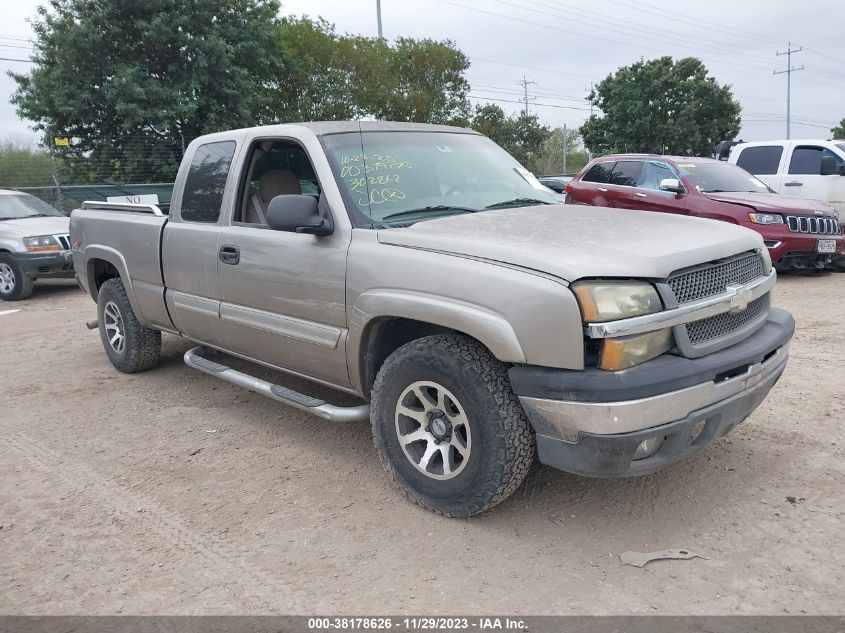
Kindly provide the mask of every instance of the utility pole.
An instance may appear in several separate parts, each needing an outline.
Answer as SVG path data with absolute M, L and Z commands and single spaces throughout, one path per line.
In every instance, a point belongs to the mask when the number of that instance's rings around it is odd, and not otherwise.
M 773 75 L 783 74 L 787 74 L 787 87 L 786 110 L 786 138 L 790 140 L 791 106 L 791 76 L 792 72 L 804 70 L 804 64 L 800 67 L 793 67 L 791 61 L 791 54 L 803 51 L 802 46 L 795 49 L 791 49 L 791 42 L 789 42 L 786 52 L 777 52 L 776 56 L 787 56 L 787 66 L 786 70 L 780 71 L 773 71 Z
M 564 123 L 562 133 L 563 160 L 563 164 L 562 173 L 566 175 L 567 167 L 567 128 L 566 123 Z
M 383 40 L 382 18 L 381 15 L 381 0 L 376 0 L 377 17 L 377 21 L 378 39 Z
M 529 103 L 528 90 L 528 86 L 536 82 L 527 80 L 524 75 L 522 80 L 517 83 L 522 86 L 524 90 L 524 99 L 525 105 L 524 112 L 525 116 L 528 116 L 528 107 Z

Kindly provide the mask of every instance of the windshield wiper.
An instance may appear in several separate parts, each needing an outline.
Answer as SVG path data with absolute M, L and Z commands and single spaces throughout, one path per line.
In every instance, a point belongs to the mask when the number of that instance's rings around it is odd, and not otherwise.
M 383 217 L 382 220 L 388 220 L 428 212 L 451 212 L 474 213 L 480 211 L 481 209 L 466 207 L 440 204 L 402 211 L 389 214 Z
M 535 205 L 542 204 L 544 205 L 553 204 L 552 202 L 534 198 L 527 198 L 517 198 L 496 203 L 487 206 L 486 209 L 494 209 L 512 207 Z

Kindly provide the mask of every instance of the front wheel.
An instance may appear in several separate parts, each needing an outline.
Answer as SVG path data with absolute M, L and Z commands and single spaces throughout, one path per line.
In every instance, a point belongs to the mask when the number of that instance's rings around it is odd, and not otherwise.
M 536 452 L 534 434 L 516 395 L 512 391 L 505 366 L 497 360 L 477 341 L 461 335 L 436 335 L 412 341 L 398 349 L 387 359 L 377 375 L 372 394 L 372 421 L 374 442 L 382 461 L 402 491 L 423 507 L 449 517 L 467 517 L 484 511 L 503 501 L 520 486 L 533 464 Z
M 33 293 L 33 279 L 27 276 L 11 255 L 6 253 L 0 253 L 0 300 L 11 301 L 15 301 L 28 298 Z
M 146 327 L 139 322 L 131 306 L 122 281 L 118 278 L 113 278 L 106 281 L 99 290 L 98 299 L 98 320 L 101 339 L 105 350 L 114 367 L 124 373 L 134 373 L 150 369 L 158 363 L 161 349 L 161 332 Z

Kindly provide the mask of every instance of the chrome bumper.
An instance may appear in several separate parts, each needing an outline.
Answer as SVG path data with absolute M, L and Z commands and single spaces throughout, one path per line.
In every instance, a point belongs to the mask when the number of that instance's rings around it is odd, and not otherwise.
M 537 433 L 574 442 L 581 433 L 604 435 L 627 433 L 655 427 L 685 418 L 693 412 L 722 402 L 741 394 L 749 394 L 762 389 L 769 390 L 785 368 L 789 354 L 789 344 L 780 348 L 764 361 L 749 366 L 744 373 L 719 381 L 710 381 L 675 391 L 633 400 L 601 403 L 554 400 L 520 396 L 520 400 Z

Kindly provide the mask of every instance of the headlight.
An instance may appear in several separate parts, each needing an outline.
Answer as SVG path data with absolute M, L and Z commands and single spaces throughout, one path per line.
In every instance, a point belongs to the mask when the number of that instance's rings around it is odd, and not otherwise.
M 749 218 L 752 223 L 761 225 L 778 224 L 782 224 L 784 221 L 782 215 L 763 213 L 749 213 Z
M 584 323 L 609 321 L 638 316 L 658 312 L 664 309 L 656 289 L 649 284 L 641 282 L 588 282 L 575 283 L 571 287 L 579 302 Z
M 652 359 L 670 350 L 675 345 L 671 327 L 662 330 L 631 336 L 605 339 L 601 351 L 599 366 L 602 370 L 613 371 L 625 369 Z
M 61 246 L 56 238 L 50 234 L 45 236 L 41 236 L 27 237 L 23 238 L 24 245 L 28 251 L 33 252 L 56 251 L 61 251 Z

